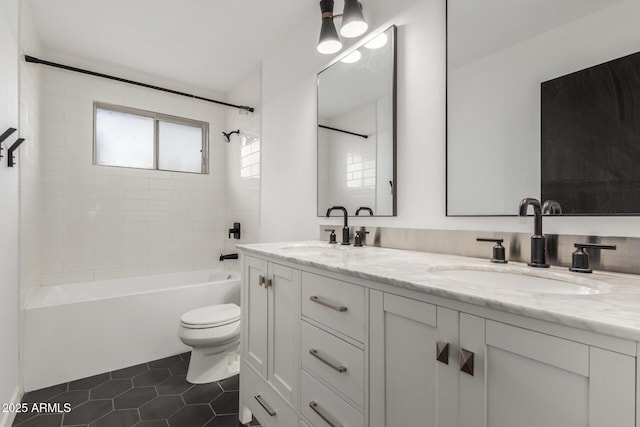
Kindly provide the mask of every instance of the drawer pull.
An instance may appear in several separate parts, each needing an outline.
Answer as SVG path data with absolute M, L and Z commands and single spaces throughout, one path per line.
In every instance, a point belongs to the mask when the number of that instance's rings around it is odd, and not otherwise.
M 310 300 L 314 302 L 332 309 L 339 312 L 345 312 L 347 311 L 347 307 L 343 306 L 337 306 L 326 302 L 321 300 L 316 296 L 310 296 Z
M 270 416 L 275 416 L 276 414 L 276 412 L 262 399 L 261 395 L 256 395 L 255 398 L 257 401 L 265 410 Z
M 259 286 L 263 286 L 265 283 L 265 277 L 261 275 L 260 275 L 258 279 L 258 282 Z
M 337 366 L 329 361 L 318 354 L 318 350 L 313 348 L 312 347 L 309 351 L 310 354 L 322 362 L 339 372 L 342 373 L 347 371 L 346 367 L 342 365 Z
M 264 283 L 265 287 L 268 288 L 272 286 L 272 279 L 266 279 L 266 281 Z
M 447 342 L 441 341 L 437 341 L 436 344 L 436 357 L 438 361 L 448 365 L 449 361 L 449 354 L 450 344 Z
M 470 375 L 474 377 L 474 353 L 470 351 L 461 348 L 459 356 L 459 360 L 460 370 L 461 371 Z
M 309 407 L 321 418 L 331 427 L 342 427 L 341 425 L 335 424 L 325 415 L 319 410 L 317 406 L 317 402 L 313 401 L 312 401 L 310 402 L 309 403 Z

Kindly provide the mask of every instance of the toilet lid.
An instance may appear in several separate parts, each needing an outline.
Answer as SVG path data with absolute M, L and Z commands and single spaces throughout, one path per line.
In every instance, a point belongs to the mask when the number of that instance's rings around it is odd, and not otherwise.
M 196 328 L 203 328 L 220 326 L 239 321 L 241 313 L 240 307 L 235 304 L 219 304 L 198 308 L 184 313 L 181 317 L 182 326 Z

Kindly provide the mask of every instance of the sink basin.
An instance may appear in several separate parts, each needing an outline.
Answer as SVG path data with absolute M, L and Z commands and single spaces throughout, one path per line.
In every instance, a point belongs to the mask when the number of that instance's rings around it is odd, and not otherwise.
M 453 280 L 473 285 L 477 285 L 516 291 L 525 291 L 533 293 L 552 294 L 569 294 L 584 295 L 604 293 L 608 291 L 608 284 L 587 278 L 575 278 L 554 273 L 549 273 L 544 276 L 534 275 L 527 271 L 521 273 L 510 271 L 480 270 L 468 269 L 449 269 L 432 272 L 439 277 Z

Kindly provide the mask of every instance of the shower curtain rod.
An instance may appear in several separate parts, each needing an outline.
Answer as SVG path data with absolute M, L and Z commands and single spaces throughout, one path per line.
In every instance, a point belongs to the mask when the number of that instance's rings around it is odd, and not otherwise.
M 143 87 L 169 93 L 188 97 L 242 110 L 250 112 L 254 112 L 254 108 L 247 106 L 237 105 L 191 94 L 174 90 L 164 88 L 157 86 L 126 79 L 110 75 L 61 64 L 39 59 L 25 54 L 25 61 L 29 63 L 41 64 L 53 67 L 104 78 Z
M 362 134 L 357 133 L 340 129 L 320 124 L 319 123 L 317 127 L 325 129 L 339 132 L 356 136 L 366 139 L 368 138 L 368 135 Z

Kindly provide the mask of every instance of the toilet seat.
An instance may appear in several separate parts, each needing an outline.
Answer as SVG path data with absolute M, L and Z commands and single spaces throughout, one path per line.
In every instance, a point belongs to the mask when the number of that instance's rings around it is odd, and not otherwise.
M 219 304 L 198 308 L 184 313 L 181 317 L 181 326 L 188 329 L 203 329 L 219 327 L 240 321 L 241 312 L 240 307 L 235 304 Z

